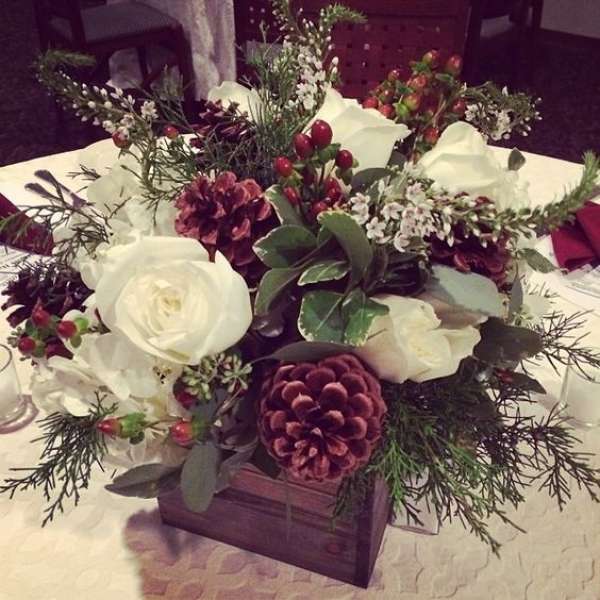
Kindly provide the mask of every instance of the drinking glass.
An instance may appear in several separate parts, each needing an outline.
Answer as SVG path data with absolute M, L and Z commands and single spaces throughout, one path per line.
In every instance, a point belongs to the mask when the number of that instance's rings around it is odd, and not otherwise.
M 11 349 L 4 344 L 0 344 L 0 432 L 12 430 L 12 426 L 19 422 L 27 410 L 27 401 L 21 392 L 13 357 Z
M 560 394 L 559 407 L 575 426 L 586 428 L 596 427 L 600 425 L 600 369 L 596 369 L 586 372 L 591 379 L 584 378 L 580 372 L 570 364 L 566 370 Z

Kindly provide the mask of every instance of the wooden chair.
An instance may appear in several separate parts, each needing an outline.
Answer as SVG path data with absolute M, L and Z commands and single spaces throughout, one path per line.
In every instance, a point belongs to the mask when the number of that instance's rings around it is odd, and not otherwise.
M 472 0 L 472 7 L 469 23 L 465 56 L 465 77 L 469 83 L 476 84 L 486 77 L 480 73 L 483 60 L 503 52 L 510 65 L 509 85 L 514 88 L 523 84 L 525 79 L 530 82 L 534 70 L 537 35 L 541 26 L 544 0 Z M 524 78 L 523 65 L 527 60 L 527 72 Z
M 363 13 L 368 21 L 365 25 L 340 24 L 334 28 L 332 43 L 334 47 L 333 54 L 339 57 L 342 82 L 341 92 L 348 97 L 362 98 L 383 79 L 392 68 L 399 68 L 407 77 L 410 72 L 409 62 L 419 58 L 430 49 L 440 50 L 444 55 L 463 52 L 465 42 L 470 0 L 344 0 L 344 4 Z M 235 0 L 234 4 L 236 23 L 236 42 L 243 49 L 248 41 L 260 39 L 259 27 L 261 20 L 271 21 L 270 4 L 268 0 Z M 316 18 L 320 9 L 329 3 L 325 0 L 296 0 L 295 7 L 302 7 L 306 17 Z M 240 66 L 243 57 L 240 52 L 237 60 Z
M 160 69 L 149 72 L 146 56 L 146 49 L 153 44 L 167 49 L 172 56 L 167 66 L 177 66 L 183 82 L 187 108 L 191 109 L 194 97 L 192 68 L 190 50 L 180 23 L 171 17 L 140 2 L 128 2 L 82 8 L 79 0 L 34 0 L 35 16 L 42 50 L 52 47 L 59 47 L 94 55 L 97 60 L 97 66 L 94 74 L 108 70 L 108 62 L 111 55 L 118 50 L 136 48 L 143 80 L 142 87 L 148 87 L 161 73 Z

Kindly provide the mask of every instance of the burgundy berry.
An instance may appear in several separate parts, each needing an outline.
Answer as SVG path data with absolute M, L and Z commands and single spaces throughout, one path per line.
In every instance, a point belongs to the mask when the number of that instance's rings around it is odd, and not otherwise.
M 445 65 L 445 72 L 451 75 L 456 77 L 462 71 L 463 61 L 462 57 L 456 54 L 449 57 Z
M 314 150 L 312 141 L 310 137 L 306 134 L 302 133 L 297 133 L 294 138 L 294 147 L 297 154 L 299 158 L 304 159 L 309 158 L 313 154 Z
M 121 424 L 119 419 L 112 417 L 103 419 L 96 424 L 96 429 L 105 435 L 112 437 L 116 437 L 120 434 L 121 430 Z
M 168 138 L 172 140 L 178 137 L 179 133 L 178 129 L 172 125 L 166 125 L 163 130 L 164 135 Z
M 288 158 L 284 157 L 277 157 L 274 162 L 274 167 L 277 173 L 282 177 L 288 178 L 293 172 L 293 164 Z
M 425 129 L 423 136 L 424 141 L 429 144 L 432 145 L 438 141 L 440 133 L 438 128 L 432 126 Z
M 194 440 L 194 436 L 192 423 L 189 421 L 181 420 L 170 427 L 169 431 L 171 439 L 178 445 L 184 447 L 190 446 Z
M 130 142 L 128 138 L 122 133 L 117 131 L 112 135 L 112 139 L 115 146 L 122 149 L 130 147 Z
M 320 213 L 325 211 L 329 209 L 329 207 L 327 203 L 321 200 L 322 201 L 317 201 L 313 203 L 311 207 L 311 211 L 314 217 L 316 218 Z
M 383 105 L 379 107 L 379 112 L 387 118 L 392 119 L 395 117 L 395 110 L 393 106 L 391 105 Z
M 297 191 L 294 187 L 289 186 L 283 189 L 284 194 L 289 202 L 293 205 L 298 205 L 300 201 L 300 197 Z
M 69 339 L 78 333 L 77 325 L 72 321 L 68 320 L 61 320 L 58 324 L 56 330 L 58 335 L 62 338 Z
M 32 321 L 36 327 L 47 327 L 50 323 L 51 319 L 51 315 L 39 305 L 33 309 L 31 316 Z
M 36 347 L 36 343 L 34 339 L 27 336 L 25 336 L 19 339 L 18 345 L 18 349 L 24 354 L 30 354 L 34 351 Z
M 373 108 L 377 109 L 379 106 L 379 99 L 374 96 L 369 96 L 364 100 L 362 104 L 363 108 Z
M 347 150 L 343 149 L 337 153 L 335 162 L 338 167 L 344 171 L 352 168 L 353 164 L 353 156 L 351 152 Z
M 400 71 L 400 70 L 395 68 L 390 71 L 387 76 L 388 81 L 393 82 L 395 82 L 401 79 L 402 75 Z
M 403 103 L 407 106 L 410 111 L 416 111 L 419 107 L 421 103 L 421 95 L 416 93 L 410 93 L 403 99 Z
M 331 144 L 333 137 L 333 133 L 329 124 L 322 120 L 317 119 L 311 126 L 311 139 L 315 146 L 320 149 L 324 148 Z
M 436 50 L 431 50 L 423 55 L 422 62 L 428 65 L 433 69 L 437 68 L 439 66 L 440 58 L 440 52 Z
M 458 99 L 452 104 L 451 111 L 455 114 L 459 116 L 463 116 L 466 112 L 467 105 L 464 99 Z

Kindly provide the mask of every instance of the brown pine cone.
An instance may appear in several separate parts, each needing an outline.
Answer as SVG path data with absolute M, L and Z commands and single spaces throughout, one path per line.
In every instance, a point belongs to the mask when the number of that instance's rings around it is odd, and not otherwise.
M 180 235 L 196 239 L 201 242 L 213 258 L 216 251 L 222 252 L 234 269 L 240 273 L 250 285 L 255 284 L 264 272 L 265 268 L 254 252 L 252 247 L 255 241 L 262 237 L 275 226 L 275 217 L 271 206 L 264 196 L 263 189 L 252 179 L 237 181 L 236 174 L 226 171 L 217 176 L 214 182 L 206 176 L 200 175 L 192 183 L 187 186 L 176 202 L 179 213 L 176 219 L 175 228 Z
M 387 410 L 378 381 L 354 355 L 342 354 L 313 363 L 281 364 L 263 386 L 259 415 L 259 432 L 266 449 L 282 468 L 304 480 L 336 480 L 351 473 L 367 463 L 381 435 L 383 418 Z

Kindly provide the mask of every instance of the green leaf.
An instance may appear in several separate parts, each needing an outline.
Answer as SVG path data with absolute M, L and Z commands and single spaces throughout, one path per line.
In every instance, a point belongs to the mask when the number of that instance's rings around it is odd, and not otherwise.
M 521 311 L 523 304 L 524 295 L 522 283 L 520 277 L 516 277 L 513 284 L 511 291 L 509 306 L 509 320 L 513 318 L 515 315 Z
M 262 444 L 259 444 L 256 448 L 250 462 L 262 472 L 273 479 L 277 479 L 281 471 L 281 469 L 270 455 Z
M 525 248 L 520 251 L 520 255 L 533 270 L 543 273 L 549 273 L 557 270 L 557 267 L 549 260 L 536 250 L 532 248 Z
M 514 148 L 509 154 L 508 163 L 508 169 L 512 171 L 517 171 L 525 164 L 526 160 L 524 156 L 518 149 Z
M 343 340 L 347 345 L 358 346 L 365 343 L 373 321 L 377 316 L 381 316 L 387 314 L 389 310 L 387 306 L 381 304 L 367 297 L 361 289 L 357 288 L 350 293 L 343 301 L 341 311 L 342 319 L 346 325 Z
M 282 225 L 303 225 L 303 220 L 296 210 L 290 203 L 283 193 L 281 186 L 275 184 L 265 191 L 265 196 L 273 207 Z
M 255 446 L 238 452 L 236 452 L 221 462 L 215 491 L 217 493 L 221 491 L 227 487 L 234 476 L 252 457 L 255 451 Z
M 310 361 L 315 362 L 327 357 L 348 352 L 352 349 L 345 345 L 336 343 L 299 341 L 284 346 L 265 358 L 277 360 L 285 362 L 299 362 Z
M 344 325 L 341 315 L 341 305 L 343 298 L 343 294 L 327 291 L 318 290 L 309 292 L 303 297 L 298 320 L 298 328 L 303 337 L 309 341 L 341 342 L 344 334 Z
M 181 489 L 184 503 L 187 508 L 194 512 L 204 512 L 209 506 L 216 490 L 221 456 L 221 451 L 211 441 L 198 443 L 193 446 L 183 466 L 181 477 Z
M 319 214 L 319 223 L 333 234 L 343 249 L 347 256 L 350 264 L 351 272 L 351 280 L 349 285 L 356 283 L 362 279 L 368 269 L 373 257 L 373 251 L 364 231 L 354 220 L 349 214 L 339 211 L 327 211 Z
M 459 306 L 467 310 L 490 316 L 501 316 L 503 312 L 503 305 L 502 298 L 492 280 L 475 273 L 462 273 L 452 268 L 436 264 L 433 268 L 433 275 L 425 287 L 426 292 L 438 299 L 452 305 Z
M 316 247 L 316 238 L 307 228 L 296 225 L 283 225 L 272 230 L 264 237 L 260 239 L 254 244 L 253 249 L 256 254 L 264 264 L 271 268 L 275 268 L 290 267 L 305 256 Z
M 353 177 L 351 186 L 354 191 L 364 191 L 374 183 L 379 180 L 394 174 L 392 170 L 385 168 L 369 168 L 358 172 Z
M 541 336 L 536 332 L 526 328 L 508 325 L 498 318 L 492 317 L 480 326 L 481 340 L 474 350 L 474 355 L 481 360 L 490 364 L 498 364 L 517 361 L 534 356 L 542 350 L 543 346 Z
M 154 498 L 159 495 L 175 489 L 179 483 L 181 468 L 179 467 L 166 466 L 158 463 L 153 463 L 135 467 L 129 470 L 113 479 L 112 483 L 105 486 L 108 491 L 122 496 L 144 498 Z
M 291 285 L 302 273 L 302 268 L 277 268 L 266 272 L 259 285 L 254 304 L 255 315 L 260 316 L 267 314 L 276 301 L 289 285 Z
M 298 281 L 298 285 L 303 285 L 312 284 L 324 281 L 329 281 L 342 279 L 349 271 L 349 266 L 347 262 L 343 260 L 330 259 L 321 261 L 315 263 L 304 271 Z

